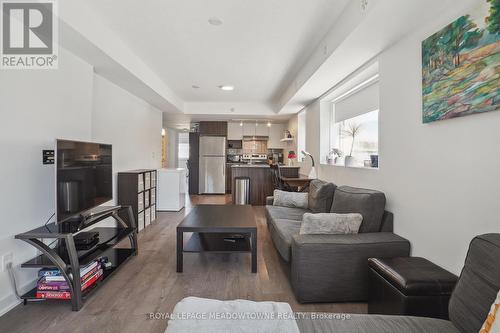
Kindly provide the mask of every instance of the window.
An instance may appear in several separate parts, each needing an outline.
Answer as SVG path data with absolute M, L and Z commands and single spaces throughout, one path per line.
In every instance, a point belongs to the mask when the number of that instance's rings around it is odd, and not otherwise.
M 379 168 L 379 86 L 377 80 L 378 76 L 375 76 L 357 86 L 347 94 L 331 102 L 330 127 L 330 142 L 329 148 L 326 164 L 350 167 Z
M 182 168 L 186 168 L 186 163 L 189 158 L 189 133 L 183 132 L 179 133 L 178 134 L 178 167 Z
M 330 164 L 347 166 L 352 167 L 378 167 L 378 123 L 379 111 L 375 110 L 358 116 L 337 122 L 332 122 L 331 137 L 331 154 L 329 162 Z
M 301 152 L 306 150 L 306 111 L 304 110 L 298 114 L 297 131 L 297 150 L 296 154 L 298 159 L 298 161 L 303 161 L 305 157 Z

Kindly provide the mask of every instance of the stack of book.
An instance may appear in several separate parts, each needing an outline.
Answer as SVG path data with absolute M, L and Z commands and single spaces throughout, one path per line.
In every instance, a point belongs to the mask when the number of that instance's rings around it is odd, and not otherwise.
M 37 289 L 36 298 L 51 299 L 71 299 L 70 288 L 68 283 L 58 269 L 50 268 L 43 268 L 38 273 L 39 279 L 37 283 Z M 102 276 L 103 272 L 100 261 L 93 261 L 80 269 L 81 285 L 81 290 L 83 291 L 95 284 Z

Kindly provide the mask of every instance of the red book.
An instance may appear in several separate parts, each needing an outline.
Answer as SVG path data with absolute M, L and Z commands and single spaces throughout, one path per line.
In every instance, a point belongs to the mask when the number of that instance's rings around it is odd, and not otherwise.
M 40 289 L 40 285 L 36 293 L 36 298 L 45 299 L 62 299 L 64 300 L 71 299 L 71 295 L 69 291 L 62 291 L 46 290 Z M 83 291 L 93 285 L 101 278 L 103 274 L 103 270 L 99 269 L 98 271 L 93 274 L 89 279 L 82 284 L 82 291 Z M 47 287 L 52 287 L 51 285 Z
M 68 284 L 64 282 L 65 283 L 54 284 L 56 283 L 39 283 L 37 286 L 37 290 L 40 291 L 67 291 L 70 289 L 69 288 Z
M 71 299 L 71 295 L 70 292 L 64 291 L 37 291 L 36 296 L 36 298 L 45 299 Z
M 81 286 L 82 291 L 83 291 L 89 287 L 96 283 L 103 274 L 103 270 L 101 269 L 99 269 L 95 274 L 82 284 L 82 288 Z
M 97 266 L 90 271 L 82 276 L 81 277 L 82 284 L 86 282 L 85 281 L 94 275 L 100 268 L 101 267 Z

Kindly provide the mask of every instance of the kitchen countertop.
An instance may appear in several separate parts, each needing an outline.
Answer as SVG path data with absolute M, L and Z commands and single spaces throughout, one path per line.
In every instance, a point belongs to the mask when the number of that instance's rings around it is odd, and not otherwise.
M 267 164 L 252 164 L 238 163 L 240 164 L 234 164 L 230 166 L 233 168 L 269 168 L 271 167 Z
M 228 163 L 230 162 L 226 163 L 231 165 L 231 167 L 255 167 L 264 168 L 268 168 L 271 166 L 267 164 L 257 164 L 239 163 Z M 284 165 L 280 165 L 280 168 L 301 168 L 298 166 L 292 166 Z
M 161 168 L 156 171 L 162 172 L 179 173 L 183 172 L 186 170 L 183 168 Z

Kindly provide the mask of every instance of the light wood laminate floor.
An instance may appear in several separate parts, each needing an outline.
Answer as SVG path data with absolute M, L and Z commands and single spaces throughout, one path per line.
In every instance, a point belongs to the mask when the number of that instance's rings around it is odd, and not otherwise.
M 266 225 L 264 207 L 254 207 L 258 228 L 258 274 L 250 273 L 250 254 L 184 254 L 184 273 L 176 273 L 176 237 L 175 228 L 192 206 L 198 204 L 224 204 L 230 201 L 230 196 L 219 196 L 192 196 L 185 209 L 179 212 L 159 213 L 157 221 L 139 234 L 139 255 L 128 262 L 87 299 L 82 310 L 73 313 L 69 303 L 58 301 L 49 301 L 18 306 L 0 318 L 0 332 L 72 333 L 85 332 L 145 332 L 158 333 L 166 331 L 167 319 L 158 320 L 149 318 L 150 313 L 170 313 L 177 302 L 188 296 L 206 297 L 223 300 L 236 299 L 245 299 L 259 301 L 281 301 L 289 303 L 294 311 L 309 311 L 359 313 L 366 313 L 367 307 L 365 303 L 313 304 L 300 304 L 295 299 L 287 276 L 289 268 L 279 257 L 271 241 Z

